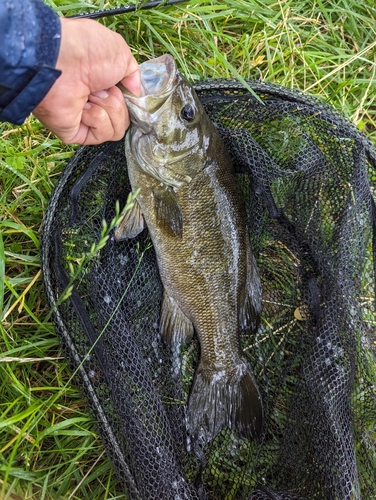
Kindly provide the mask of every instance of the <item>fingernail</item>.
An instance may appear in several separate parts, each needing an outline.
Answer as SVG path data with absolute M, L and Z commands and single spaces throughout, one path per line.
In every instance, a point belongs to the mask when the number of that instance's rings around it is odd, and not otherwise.
M 108 92 L 104 90 L 99 90 L 101 91 L 92 92 L 91 94 L 94 96 L 101 98 L 107 98 L 109 94 Z
M 86 102 L 83 107 L 84 110 L 87 110 L 91 108 L 91 104 L 88 102 Z

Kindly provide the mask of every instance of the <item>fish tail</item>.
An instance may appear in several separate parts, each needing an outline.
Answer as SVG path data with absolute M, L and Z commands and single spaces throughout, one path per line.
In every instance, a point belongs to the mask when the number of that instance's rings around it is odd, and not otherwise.
M 261 397 L 252 371 L 246 359 L 242 359 L 237 367 L 231 371 L 206 369 L 199 366 L 196 373 L 188 404 L 187 421 L 188 431 L 192 439 L 202 443 L 212 441 L 223 428 L 227 427 L 236 431 L 242 436 L 252 438 L 260 434 L 263 420 L 263 409 Z

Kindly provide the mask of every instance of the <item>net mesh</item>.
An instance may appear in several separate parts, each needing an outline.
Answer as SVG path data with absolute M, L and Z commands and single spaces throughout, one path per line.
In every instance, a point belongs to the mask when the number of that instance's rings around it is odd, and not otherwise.
M 175 354 L 161 341 L 158 328 L 162 287 L 147 228 L 135 239 L 116 243 L 111 230 L 104 246 L 97 243 L 104 237 L 102 222 L 114 220 L 116 200 L 123 206 L 130 191 L 123 142 L 80 148 L 61 175 L 46 212 L 42 240 L 42 262 L 46 292 L 64 349 L 108 452 L 130 499 L 253 499 L 376 499 L 376 401 L 373 250 L 375 235 L 375 210 L 372 195 L 375 184 L 375 151 L 368 140 L 335 110 L 298 92 L 271 85 L 248 82 L 263 104 L 238 83 L 221 80 L 196 84 L 197 93 L 232 156 L 246 205 L 252 247 L 260 270 L 263 287 L 262 321 L 255 335 L 245 333 L 240 341 L 254 371 L 264 401 L 265 425 L 260 439 L 249 440 L 226 428 L 204 447 L 188 441 L 186 429 L 186 405 L 200 347 L 196 339 Z

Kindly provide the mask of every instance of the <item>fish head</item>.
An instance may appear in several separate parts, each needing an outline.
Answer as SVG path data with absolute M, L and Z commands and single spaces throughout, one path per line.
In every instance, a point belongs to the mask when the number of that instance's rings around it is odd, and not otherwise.
M 133 158 L 144 171 L 167 185 L 177 188 L 190 182 L 197 173 L 204 168 L 205 160 L 205 153 L 209 145 L 211 133 L 214 127 L 207 116 L 193 88 L 178 72 L 175 61 L 169 54 L 154 59 L 140 64 L 141 82 L 141 96 L 136 96 L 123 89 L 124 98 L 130 114 L 131 126 L 129 132 L 130 150 Z

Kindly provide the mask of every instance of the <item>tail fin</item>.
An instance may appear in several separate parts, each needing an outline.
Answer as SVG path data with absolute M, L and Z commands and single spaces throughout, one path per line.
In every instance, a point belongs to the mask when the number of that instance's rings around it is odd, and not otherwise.
M 238 366 L 230 372 L 224 370 L 216 372 L 211 369 L 205 369 L 199 365 L 195 377 L 189 400 L 187 419 L 188 431 L 193 440 L 202 443 L 212 441 L 222 429 L 227 427 L 236 431 L 241 435 L 250 438 L 255 437 L 261 432 L 263 417 L 263 406 L 253 373 L 246 360 L 242 357 Z

